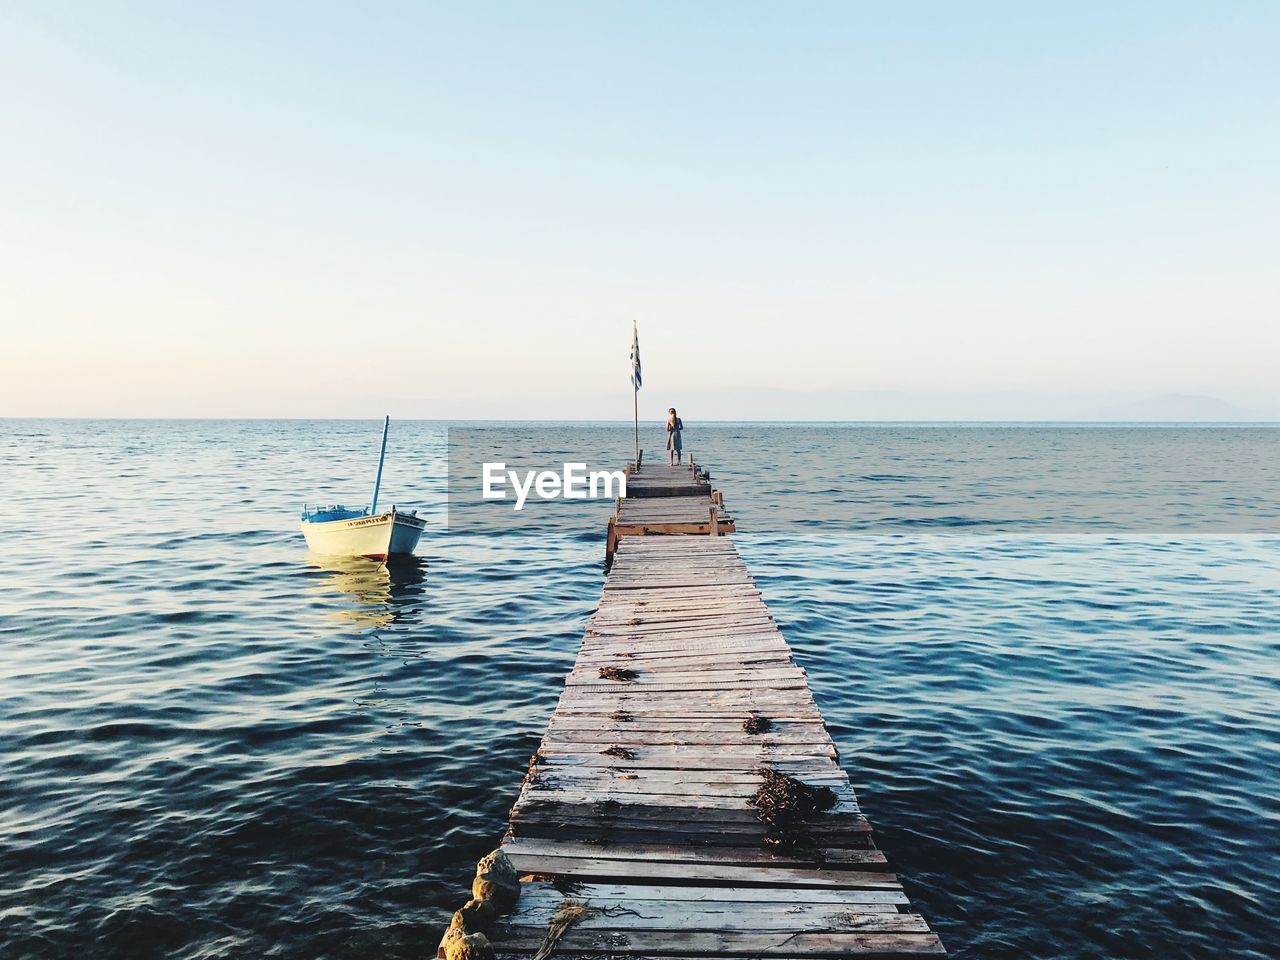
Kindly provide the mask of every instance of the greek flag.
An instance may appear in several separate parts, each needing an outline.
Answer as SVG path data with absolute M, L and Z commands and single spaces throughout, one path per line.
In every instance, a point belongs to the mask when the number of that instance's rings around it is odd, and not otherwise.
M 637 390 L 642 386 L 641 369 L 641 363 L 638 344 L 638 334 L 635 321 L 633 321 L 633 340 L 630 357 L 631 371 L 631 381 L 633 384 L 633 389 Z

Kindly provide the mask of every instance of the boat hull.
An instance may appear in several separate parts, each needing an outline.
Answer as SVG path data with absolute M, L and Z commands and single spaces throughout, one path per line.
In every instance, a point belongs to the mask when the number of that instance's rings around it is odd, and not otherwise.
M 417 545 L 426 523 L 420 518 L 392 510 L 384 514 L 323 522 L 302 521 L 300 525 L 308 546 L 315 553 L 324 555 L 362 557 L 384 561 L 387 557 L 411 554 Z

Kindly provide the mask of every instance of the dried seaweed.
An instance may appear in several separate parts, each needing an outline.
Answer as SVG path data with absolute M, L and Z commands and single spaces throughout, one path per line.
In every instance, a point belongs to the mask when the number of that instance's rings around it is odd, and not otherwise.
M 630 722 L 634 719 L 632 714 L 630 712 L 623 710 L 619 710 L 611 713 L 611 719 L 617 722 Z
M 759 772 L 764 781 L 748 803 L 759 811 L 758 818 L 770 828 L 764 840 L 766 845 L 787 848 L 809 844 L 807 817 L 829 809 L 836 803 L 836 793 L 828 787 L 812 786 L 770 768 L 761 768 Z
M 620 759 L 625 759 L 627 760 L 634 759 L 634 752 L 620 746 L 614 745 L 607 749 L 602 751 L 602 754 Z
M 621 668 L 609 666 L 599 668 L 599 674 L 600 678 L 612 680 L 620 682 L 630 682 L 635 680 L 639 674 L 634 670 L 627 668 Z
M 769 718 L 753 714 L 745 719 L 743 723 L 743 730 L 750 734 L 759 734 L 769 731 L 772 727 L 772 722 Z
M 547 929 L 541 944 L 531 960 L 547 960 L 551 955 L 557 942 L 564 932 L 588 912 L 587 906 L 582 902 L 570 899 L 564 899 L 553 915 Z
M 540 752 L 535 752 L 530 758 L 526 774 L 521 785 L 526 786 L 537 784 L 540 778 L 540 773 L 539 765 L 543 759 Z

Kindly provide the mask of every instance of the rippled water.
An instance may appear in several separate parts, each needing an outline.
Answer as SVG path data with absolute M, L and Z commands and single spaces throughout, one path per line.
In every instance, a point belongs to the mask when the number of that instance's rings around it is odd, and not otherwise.
M 605 504 L 583 504 L 580 525 L 505 534 L 444 531 L 446 436 L 442 425 L 407 423 L 394 427 L 384 496 L 426 510 L 434 525 L 414 562 L 390 566 L 309 558 L 294 523 L 303 499 L 366 500 L 377 427 L 363 423 L 3 421 L 0 432 L 0 776 L 0 954 L 6 957 L 421 957 L 429 954 L 478 857 L 495 843 L 600 589 Z M 720 481 L 744 531 L 735 538 L 810 679 L 866 810 L 913 897 L 958 958 L 1274 958 L 1280 935 L 1274 908 L 1280 852 L 1280 537 L 831 534 L 809 525 L 751 533 L 751 510 L 797 494 L 784 474 L 737 462 Z M 755 463 L 794 462 L 785 432 L 738 427 L 707 447 L 749 450 Z M 804 430 L 810 463 L 838 464 L 849 429 Z M 556 440 L 571 450 L 574 427 L 561 427 Z

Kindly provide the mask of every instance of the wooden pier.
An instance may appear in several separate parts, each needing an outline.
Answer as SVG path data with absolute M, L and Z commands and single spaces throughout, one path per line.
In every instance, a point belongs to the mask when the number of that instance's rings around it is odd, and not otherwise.
M 614 516 L 609 519 L 606 540 L 606 562 L 611 564 L 619 542 L 626 537 L 654 535 L 719 535 L 735 532 L 736 528 L 732 517 L 725 511 L 722 496 L 714 490 L 690 455 L 688 465 L 657 464 L 643 467 L 638 463 L 628 465 L 627 497 L 619 499 Z
M 718 535 L 712 508 L 724 509 L 694 467 L 643 466 L 634 470 L 610 528 L 613 551 L 598 610 L 588 623 L 581 649 L 511 815 L 503 848 L 522 879 L 516 907 L 486 932 L 498 957 L 524 958 L 550 947 L 555 955 L 588 958 L 914 957 L 945 954 L 939 939 L 910 905 L 897 878 L 876 846 L 805 679 L 731 540 Z

